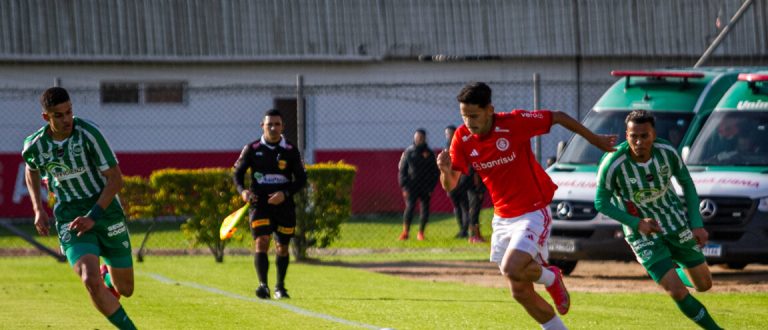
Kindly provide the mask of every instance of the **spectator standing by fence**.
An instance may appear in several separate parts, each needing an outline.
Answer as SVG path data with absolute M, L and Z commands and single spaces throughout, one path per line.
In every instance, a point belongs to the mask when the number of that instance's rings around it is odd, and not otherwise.
M 420 128 L 415 131 L 413 139 L 413 144 L 404 151 L 399 162 L 399 182 L 406 205 L 403 217 L 403 230 L 398 240 L 408 240 L 410 228 L 412 222 L 416 203 L 419 202 L 420 206 L 420 224 L 417 239 L 424 240 L 424 234 L 430 213 L 430 205 L 431 195 L 437 183 L 439 176 L 439 171 L 436 164 L 436 157 L 433 151 L 429 148 L 426 138 L 426 131 Z

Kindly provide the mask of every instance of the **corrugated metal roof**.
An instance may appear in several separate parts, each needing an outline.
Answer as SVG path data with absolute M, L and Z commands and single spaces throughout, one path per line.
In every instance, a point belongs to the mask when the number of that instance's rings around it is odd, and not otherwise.
M 239 61 L 280 60 L 365 60 L 414 57 L 424 54 L 443 54 L 457 56 L 529 57 L 534 56 L 699 56 L 716 35 L 715 19 L 721 11 L 724 24 L 741 4 L 740 0 L 365 0 L 237 0 L 221 1 L 199 0 L 70 0 L 0 0 L 0 60 L 82 61 Z M 757 0 L 715 55 L 763 56 L 768 53 L 766 42 L 766 0 Z

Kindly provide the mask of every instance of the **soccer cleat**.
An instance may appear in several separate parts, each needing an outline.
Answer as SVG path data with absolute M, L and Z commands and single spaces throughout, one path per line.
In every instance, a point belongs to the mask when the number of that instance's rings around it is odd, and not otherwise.
M 270 297 L 270 290 L 267 285 L 263 284 L 260 284 L 258 288 L 256 289 L 255 293 L 258 298 L 263 299 L 269 299 Z
M 109 272 L 108 268 L 106 264 L 102 264 L 100 268 L 100 274 L 103 280 L 106 287 L 110 292 L 113 295 L 118 299 L 120 298 L 120 293 L 115 289 L 113 285 L 111 286 L 109 285 L 113 283 L 109 280 L 110 284 L 107 284 L 107 282 L 106 278 L 109 274 Z M 110 278 L 111 280 L 111 275 Z
M 401 241 L 406 240 L 410 237 L 409 236 L 408 232 L 404 231 L 400 234 L 400 235 L 398 239 L 399 240 Z
M 286 289 L 282 287 L 276 287 L 275 290 L 274 294 L 274 298 L 279 300 L 280 299 L 287 299 L 291 297 L 288 294 Z
M 425 239 L 424 234 L 422 231 L 419 231 L 417 235 L 417 240 L 422 241 Z
M 547 292 L 549 293 L 553 300 L 556 308 L 559 314 L 564 315 L 569 311 L 570 303 L 570 299 L 569 294 L 566 288 L 562 278 L 562 272 L 558 267 L 554 266 L 547 266 L 546 268 L 551 271 L 555 274 L 555 279 L 551 286 L 546 287 Z

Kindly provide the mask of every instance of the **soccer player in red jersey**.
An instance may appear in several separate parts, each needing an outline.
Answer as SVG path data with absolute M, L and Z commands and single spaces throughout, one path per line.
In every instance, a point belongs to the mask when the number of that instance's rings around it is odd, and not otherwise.
M 470 166 L 479 174 L 490 193 L 494 206 L 493 231 L 491 243 L 491 261 L 497 263 L 503 276 L 507 278 L 512 295 L 544 329 L 565 329 L 563 322 L 555 313 L 553 309 L 533 288 L 533 282 L 543 284 L 552 297 L 558 312 L 562 315 L 566 314 L 570 306 L 569 296 L 562 280 L 561 270 L 554 266 L 547 266 L 547 241 L 549 237 L 551 220 L 548 206 L 557 187 L 536 160 L 530 146 L 530 137 L 548 133 L 552 125 L 558 124 L 578 134 L 603 151 L 613 151 L 617 136 L 597 135 L 566 114 L 558 111 L 536 111 L 514 110 L 508 113 L 495 113 L 491 100 L 491 89 L 486 83 L 473 82 L 466 85 L 457 96 L 464 125 L 457 129 L 449 151 L 442 151 L 437 159 L 442 187 L 448 192 L 454 188 L 461 173 L 467 174 Z

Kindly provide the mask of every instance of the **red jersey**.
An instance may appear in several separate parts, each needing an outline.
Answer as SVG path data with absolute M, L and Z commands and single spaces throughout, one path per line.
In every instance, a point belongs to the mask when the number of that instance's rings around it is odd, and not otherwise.
M 455 131 L 450 150 L 453 169 L 467 175 L 470 165 L 479 174 L 490 193 L 496 215 L 507 218 L 515 217 L 548 206 L 557 187 L 536 160 L 531 148 L 530 139 L 535 136 L 548 133 L 552 124 L 552 113 L 546 110 L 530 112 L 523 110 L 514 110 L 508 113 L 497 113 L 493 115 L 493 124 L 490 131 L 483 136 L 472 134 L 464 124 Z

